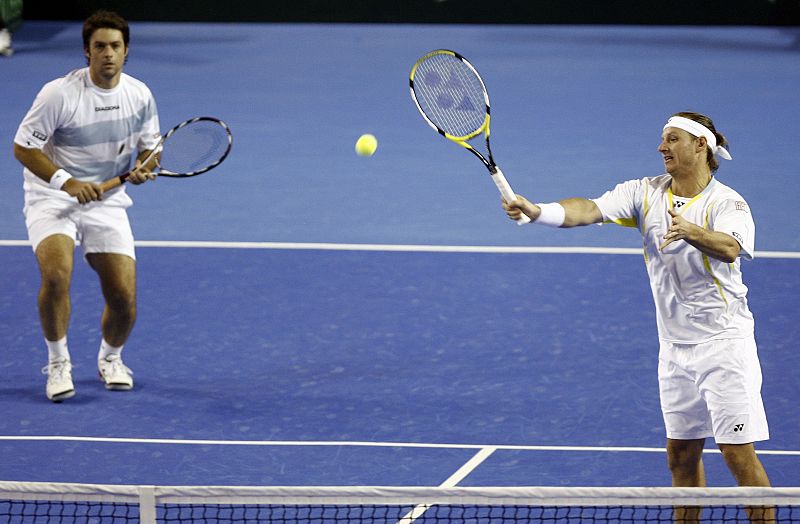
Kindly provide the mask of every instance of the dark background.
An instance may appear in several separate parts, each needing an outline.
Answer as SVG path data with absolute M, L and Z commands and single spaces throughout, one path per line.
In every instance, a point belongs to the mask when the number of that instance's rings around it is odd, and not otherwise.
M 246 22 L 449 23 L 562 24 L 723 25 L 768 25 L 777 26 L 800 25 L 800 0 L 623 0 L 617 1 L 575 0 L 377 0 L 368 1 L 298 0 L 263 1 L 253 0 L 238 0 L 223 2 L 215 0 L 173 1 L 155 0 L 62 0 L 55 3 L 47 1 L 25 2 L 24 17 L 30 20 L 82 20 L 97 8 L 113 9 L 130 20 L 169 21 Z

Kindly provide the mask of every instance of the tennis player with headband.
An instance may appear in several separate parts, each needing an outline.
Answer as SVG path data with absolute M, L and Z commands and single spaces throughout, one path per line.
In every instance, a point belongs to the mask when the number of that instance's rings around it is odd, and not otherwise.
M 731 161 L 725 137 L 716 131 L 711 119 L 698 113 L 682 112 L 671 116 L 663 128 L 659 151 L 663 157 L 666 174 L 623 182 L 596 199 L 572 198 L 553 203 L 533 204 L 520 195 L 512 202 L 502 202 L 509 217 L 516 220 L 524 213 L 536 224 L 560 227 L 571 227 L 607 222 L 637 228 L 643 236 L 645 260 L 656 307 L 660 347 L 658 368 L 661 406 L 666 427 L 668 463 L 674 486 L 705 486 L 702 452 L 706 438 L 713 436 L 738 485 L 770 486 L 768 478 L 752 443 L 768 439 L 768 425 L 760 393 L 762 377 L 754 335 L 754 320 L 747 303 L 747 288 L 743 283 L 739 259 L 753 259 L 755 224 L 745 199 L 713 176 L 719 166 L 717 157 Z

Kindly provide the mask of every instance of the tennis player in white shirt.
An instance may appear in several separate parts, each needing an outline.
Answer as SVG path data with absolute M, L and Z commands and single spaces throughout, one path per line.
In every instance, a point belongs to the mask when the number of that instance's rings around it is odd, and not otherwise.
M 762 378 L 754 335 L 754 321 L 747 302 L 747 289 L 742 280 L 740 259 L 753 259 L 755 226 L 745 199 L 713 176 L 719 166 L 718 157 L 730 160 L 725 137 L 717 132 L 711 119 L 698 113 L 683 112 L 673 115 L 664 126 L 658 151 L 664 158 L 665 174 L 624 182 L 596 199 L 573 198 L 545 204 L 533 204 L 519 194 L 514 202 L 502 202 L 509 217 L 515 221 L 524 213 L 536 224 L 558 227 L 571 227 L 607 222 L 638 228 L 643 237 L 644 255 L 656 308 L 660 346 L 658 370 L 661 406 L 666 427 L 668 464 L 674 486 L 706 486 L 702 452 L 706 438 L 713 437 L 739 486 L 770 486 L 769 478 L 755 452 L 754 442 L 769 439 L 768 426 L 760 391 Z M 773 510 L 750 508 L 752 521 L 769 520 Z M 693 522 L 700 510 L 687 508 L 675 517 Z
M 136 319 L 136 270 L 134 240 L 126 209 L 133 204 L 124 187 L 104 194 L 100 183 L 128 171 L 133 158 L 136 166 L 127 181 L 138 185 L 157 176 L 141 163 L 159 141 L 159 123 L 154 97 L 146 84 L 122 72 L 129 50 L 129 27 L 127 21 L 116 13 L 100 10 L 85 20 L 82 32 L 85 56 L 89 65 L 45 84 L 18 128 L 14 141 L 14 155 L 23 166 L 26 223 L 41 275 L 38 308 L 48 354 L 46 394 L 51 401 L 60 402 L 75 395 L 67 333 L 71 314 L 70 291 L 76 243 L 79 239 L 87 261 L 98 274 L 105 302 L 101 319 L 102 338 L 98 355 L 98 372 L 108 390 L 130 390 L 133 386 L 132 372 L 122 361 L 121 352 Z

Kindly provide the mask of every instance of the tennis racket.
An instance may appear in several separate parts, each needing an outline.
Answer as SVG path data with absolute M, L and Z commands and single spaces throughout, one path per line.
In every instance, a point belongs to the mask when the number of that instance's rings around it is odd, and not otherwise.
M 517 197 L 494 160 L 490 145 L 490 105 L 488 93 L 484 83 L 474 66 L 462 56 L 454 51 L 442 49 L 430 52 L 421 57 L 413 66 L 410 73 L 410 88 L 411 96 L 419 111 L 427 123 L 441 135 L 470 151 L 485 165 L 502 196 L 509 203 Z M 485 136 L 486 156 L 470 145 L 469 140 L 478 137 L 482 132 Z M 523 214 L 517 222 L 523 224 L 530 222 L 530 218 Z
M 228 155 L 232 146 L 232 135 L 230 129 L 222 120 L 211 117 L 197 117 L 185 121 L 170 129 L 161 139 L 141 165 L 154 166 L 152 170 L 160 176 L 173 177 L 191 177 L 205 173 L 222 163 Z M 101 186 L 104 192 L 122 185 L 130 174 L 129 172 L 103 182 Z

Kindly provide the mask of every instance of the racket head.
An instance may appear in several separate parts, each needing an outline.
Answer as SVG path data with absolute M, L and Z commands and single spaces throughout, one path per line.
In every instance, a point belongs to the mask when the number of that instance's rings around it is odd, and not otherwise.
M 170 129 L 164 136 L 156 152 L 158 152 L 157 160 L 159 169 L 159 176 L 178 177 L 190 177 L 205 173 L 222 163 L 228 155 L 232 147 L 232 134 L 227 124 L 218 118 L 203 116 L 187 120 Z
M 425 54 L 412 67 L 409 80 L 411 96 L 419 111 L 427 123 L 435 130 L 450 140 L 466 145 L 465 142 L 484 132 L 488 138 L 490 121 L 490 105 L 488 93 L 482 79 L 473 65 L 457 52 L 445 49 L 439 49 Z

